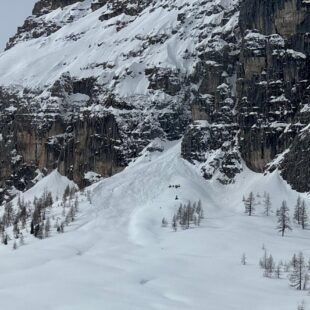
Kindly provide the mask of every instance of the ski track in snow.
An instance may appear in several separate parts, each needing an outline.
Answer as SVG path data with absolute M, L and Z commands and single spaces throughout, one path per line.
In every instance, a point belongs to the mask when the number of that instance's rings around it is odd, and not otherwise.
M 113 310 L 166 309 L 255 310 L 279 309 L 279 300 L 283 310 L 295 309 L 302 299 L 308 299 L 305 292 L 298 292 L 290 288 L 287 279 L 276 280 L 263 278 L 258 262 L 263 253 L 262 244 L 270 251 L 276 260 L 289 260 L 294 252 L 302 250 L 306 256 L 310 257 L 309 232 L 296 229 L 284 238 L 280 237 L 275 228 L 276 220 L 274 216 L 265 218 L 257 207 L 257 216 L 249 217 L 243 214 L 242 195 L 252 190 L 262 193 L 265 189 L 270 192 L 274 209 L 278 207 L 282 199 L 286 199 L 291 206 L 298 195 L 275 173 L 265 176 L 247 170 L 238 177 L 236 184 L 227 186 L 205 181 L 194 168 L 180 157 L 180 142 L 164 143 L 165 151 L 161 153 L 145 153 L 121 173 L 95 184 L 89 188 L 92 194 L 92 205 L 82 199 L 79 207 L 81 211 L 76 221 L 67 228 L 66 232 L 43 240 L 27 239 L 26 244 L 14 252 L 10 246 L 0 248 L 1 261 L 0 268 L 0 303 L 3 308 L 13 310 L 43 309 L 50 310 L 93 310 L 106 309 Z M 187 202 L 190 198 L 193 202 L 202 199 L 205 215 L 201 227 L 177 232 L 161 227 L 161 220 L 164 216 L 170 221 L 180 202 Z M 38 194 L 43 188 L 42 184 L 48 180 L 59 183 L 55 173 L 38 183 L 26 196 Z M 248 265 L 242 267 L 240 260 L 242 253 L 247 253 Z M 167 188 L 171 184 L 181 184 L 181 189 Z M 54 183 L 49 185 L 51 189 L 57 188 Z M 180 200 L 175 200 L 177 194 Z

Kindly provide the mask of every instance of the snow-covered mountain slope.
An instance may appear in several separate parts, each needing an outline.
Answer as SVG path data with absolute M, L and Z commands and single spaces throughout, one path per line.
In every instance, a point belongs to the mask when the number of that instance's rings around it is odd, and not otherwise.
M 4 53 L 0 53 L 0 160 L 3 164 L 0 176 L 0 202 L 17 190 L 23 191 L 32 186 L 38 170 L 51 172 L 55 168 L 81 186 L 89 185 L 88 175 L 110 176 L 123 170 L 152 141 L 157 138 L 172 140 L 182 139 L 182 157 L 200 168 L 201 173 L 207 180 L 216 179 L 225 184 L 234 183 L 236 175 L 242 171 L 242 159 L 253 171 L 262 172 L 280 167 L 282 176 L 298 191 L 310 191 L 308 162 L 309 158 L 308 142 L 310 138 L 309 129 L 309 54 L 308 41 L 310 8 L 309 3 L 300 0 L 258 1 L 253 5 L 252 0 L 142 0 L 41 0 L 36 3 L 33 13 L 10 40 Z M 273 159 L 284 153 L 281 161 Z M 294 164 L 297 157 L 299 165 Z
M 267 190 L 271 195 L 273 210 L 279 207 L 282 200 L 286 199 L 291 207 L 298 195 L 281 178 L 277 171 L 265 176 L 246 170 L 240 174 L 234 184 L 225 186 L 202 178 L 196 168 L 181 158 L 181 142 L 168 143 L 157 140 L 155 146 L 163 152 L 144 151 L 142 156 L 122 172 L 89 187 L 91 203 L 79 192 L 79 212 L 75 222 L 71 223 L 63 234 L 56 234 L 54 228 L 51 237 L 41 240 L 26 236 L 24 245 L 13 251 L 10 245 L 0 247 L 1 258 L 0 271 L 0 298 L 2 306 L 12 310 L 31 309 L 82 309 L 97 310 L 101 309 L 122 310 L 154 309 L 159 310 L 187 309 L 236 310 L 251 309 L 255 310 L 294 309 L 307 297 L 306 292 L 299 292 L 289 287 L 285 273 L 279 280 L 263 278 L 258 262 L 263 255 L 262 244 L 278 260 L 288 261 L 294 253 L 302 250 L 306 256 L 310 257 L 309 242 L 310 232 L 296 227 L 283 238 L 276 230 L 275 216 L 262 216 L 263 206 L 256 206 L 256 216 L 248 217 L 243 212 L 242 195 L 254 191 L 262 194 Z M 205 216 L 199 227 L 174 232 L 170 227 L 170 222 L 180 203 L 194 202 L 201 200 Z M 55 174 L 38 182 L 38 189 L 48 180 L 52 191 L 57 192 L 59 177 Z M 160 227 L 163 216 L 169 220 L 169 228 Z M 240 262 L 242 253 L 246 253 L 247 263 L 244 267 Z M 29 200 L 31 195 L 40 195 L 34 190 L 25 194 Z M 170 185 L 181 185 L 176 188 Z M 175 200 L 176 194 L 180 200 Z
M 8 44 L 8 49 L 0 55 L 0 102 L 4 127 L 0 128 L 1 135 L 0 146 L 6 168 L 0 186 L 7 188 L 7 183 L 12 184 L 19 190 L 27 189 L 37 169 L 50 171 L 58 167 L 59 171 L 82 186 L 86 184 L 85 174 L 94 172 L 103 176 L 110 176 L 121 170 L 155 138 L 174 140 L 182 138 L 192 120 L 209 119 L 211 124 L 205 131 L 211 131 L 212 141 L 207 148 L 218 150 L 219 155 L 213 162 L 217 175 L 225 182 L 230 183 L 240 167 L 240 157 L 235 147 L 237 128 L 233 115 L 236 92 L 236 60 L 238 56 L 238 0 L 196 1 L 173 0 L 155 1 L 56 1 L 42 0 L 37 3 L 33 16 L 29 17 Z M 184 149 L 184 157 L 192 159 L 194 152 L 189 143 Z M 21 183 L 15 175 L 24 175 L 25 165 L 28 172 Z M 200 161 L 205 162 L 205 156 L 198 154 Z M 213 173 L 209 173 L 208 178 L 213 177 Z M 3 182 L 8 177 L 11 182 Z
M 160 66 L 164 69 L 179 70 L 178 75 L 192 72 L 197 60 L 195 56 L 198 47 L 206 48 L 212 37 L 219 50 L 226 43 L 215 36 L 221 33 L 229 32 L 238 25 L 237 0 L 221 0 L 206 2 L 204 6 L 200 1 L 186 1 L 182 0 L 174 1 L 157 1 L 143 10 L 136 16 L 130 16 L 123 13 L 107 20 L 100 18 L 113 13 L 113 4 L 107 4 L 95 11 L 91 11 L 92 1 L 88 0 L 54 10 L 40 18 L 46 23 L 51 22 L 63 27 L 50 35 L 27 41 L 22 35 L 19 39 L 20 43 L 16 45 L 1 55 L 0 69 L 3 73 L 0 78 L 0 84 L 10 86 L 15 84 L 31 88 L 41 88 L 52 84 L 69 71 L 72 77 L 99 77 L 98 84 L 111 89 L 121 97 L 126 97 L 134 95 L 147 95 L 149 83 L 144 70 Z M 117 76 L 118 80 L 112 79 Z M 229 12 L 231 16 L 227 18 Z

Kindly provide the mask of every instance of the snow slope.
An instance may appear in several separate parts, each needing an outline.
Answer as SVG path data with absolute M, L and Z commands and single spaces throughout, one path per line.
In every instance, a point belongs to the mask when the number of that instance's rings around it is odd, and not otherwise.
M 180 142 L 168 143 L 156 141 L 156 145 L 160 144 L 164 151 L 152 153 L 144 151 L 143 155 L 122 172 L 91 186 L 92 205 L 80 196 L 80 212 L 76 222 L 70 225 L 65 234 L 55 235 L 42 241 L 29 239 L 26 245 L 13 252 L 10 246 L 0 246 L 1 261 L 0 268 L 0 298 L 2 307 L 11 310 L 45 309 L 50 310 L 129 310 L 201 309 L 218 310 L 286 310 L 295 309 L 302 299 L 307 298 L 305 292 L 297 292 L 289 287 L 287 279 L 276 280 L 263 278 L 257 263 L 263 253 L 262 244 L 272 253 L 275 259 L 289 260 L 294 252 L 303 250 L 306 257 L 310 256 L 309 238 L 310 232 L 296 229 L 283 238 L 277 234 L 275 217 L 263 217 L 258 206 L 256 216 L 250 217 L 243 214 L 242 196 L 252 190 L 256 192 L 270 191 L 274 210 L 285 198 L 291 206 L 298 195 L 275 173 L 265 176 L 247 171 L 240 174 L 235 184 L 227 186 L 205 181 L 194 168 L 180 157 Z M 186 203 L 189 199 L 193 201 L 201 200 L 206 214 L 201 227 L 174 232 L 169 228 L 161 228 L 161 219 L 165 216 L 169 221 L 181 201 Z M 245 252 L 249 263 L 244 267 L 240 263 L 241 254 Z M 168 188 L 174 184 L 181 184 L 180 188 Z M 31 192 L 27 192 L 29 200 Z M 175 200 L 177 194 L 180 200 Z
M 229 12 L 237 6 L 237 0 L 217 0 L 201 5 L 202 0 L 180 0 L 174 1 L 168 0 L 156 2 L 136 16 L 130 16 L 123 13 L 107 20 L 99 21 L 100 16 L 111 13 L 108 4 L 93 12 L 90 8 L 93 1 L 85 0 L 56 10 L 42 17 L 45 23 L 51 22 L 62 27 L 57 31 L 49 36 L 28 40 L 21 38 L 19 43 L 12 48 L 0 55 L 0 85 L 20 85 L 24 87 L 39 88 L 53 84 L 62 74 L 70 72 L 71 76 L 80 78 L 89 76 L 100 77 L 100 83 L 107 88 L 116 88 L 116 93 L 122 97 L 139 94 L 147 94 L 148 81 L 144 73 L 145 68 L 160 67 L 178 69 L 184 73 L 192 70 L 195 60 L 196 48 L 205 46 L 211 39 L 221 40 L 214 36 L 219 33 L 225 33 L 236 27 L 238 20 L 238 12 L 225 21 L 223 13 L 211 13 L 216 5 Z M 181 24 L 178 19 L 178 14 L 185 14 L 186 22 Z M 113 77 L 119 76 L 120 80 L 116 83 Z M 125 25 L 120 29 L 119 24 Z

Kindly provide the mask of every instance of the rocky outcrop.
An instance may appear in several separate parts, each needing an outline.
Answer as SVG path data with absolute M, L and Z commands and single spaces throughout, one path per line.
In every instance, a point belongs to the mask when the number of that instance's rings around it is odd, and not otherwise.
M 304 129 L 294 140 L 290 147 L 289 151 L 285 156 L 280 166 L 282 170 L 282 175 L 293 187 L 295 189 L 302 192 L 308 192 L 310 187 L 310 168 L 309 164 L 310 160 L 310 133 L 309 129 Z
M 237 85 L 238 101 L 238 121 L 240 128 L 240 146 L 242 156 L 250 168 L 261 173 L 266 169 L 266 165 L 274 159 L 276 155 L 290 149 L 286 156 L 288 158 L 299 157 L 294 155 L 296 147 L 293 147 L 298 139 L 300 130 L 309 124 L 310 119 L 301 111 L 309 104 L 310 71 L 309 66 L 309 30 L 310 6 L 308 2 L 299 0 L 263 1 L 254 1 L 244 0 L 241 5 L 239 22 L 242 36 L 240 63 Z M 297 172 L 293 172 L 293 162 L 288 169 L 284 163 L 281 167 L 284 178 L 296 189 L 304 191 L 309 189 L 305 185 L 301 185 L 300 178 L 307 180 L 310 176 L 307 169 L 303 169 L 302 175 L 295 179 Z
M 12 186 L 18 190 L 24 190 L 31 186 L 38 170 L 43 171 L 50 171 L 57 168 L 62 174 L 67 176 L 74 180 L 81 186 L 85 186 L 85 173 L 89 171 L 96 171 L 103 176 L 110 176 L 118 172 L 124 168 L 128 161 L 119 150 L 122 144 L 117 125 L 113 115 L 95 116 L 85 112 L 81 117 L 75 120 L 67 121 L 58 116 L 52 119 L 50 114 L 40 120 L 40 126 L 34 122 L 35 115 L 14 113 L 5 120 L 1 117 L 1 122 L 5 122 L 6 129 L 2 128 L 2 132 L 0 142 L 0 160 L 1 164 L 0 177 L 1 180 L 0 187 L 5 188 L 12 189 Z M 3 195 L 8 193 L 3 191 Z
M 244 0 L 241 2 L 240 19 L 240 27 L 243 34 L 248 29 L 256 29 L 261 33 L 266 35 L 277 34 L 286 39 L 290 39 L 293 37 L 299 37 L 305 35 L 309 30 L 309 1 L 305 0 L 272 0 L 268 1 L 260 0 L 256 1 L 250 0 Z
M 71 5 L 75 3 L 81 2 L 83 0 L 41 0 L 36 3 L 33 10 L 33 16 L 28 17 L 25 21 L 23 25 L 17 29 L 17 33 L 11 38 L 9 40 L 6 46 L 6 50 L 8 50 L 20 42 L 24 42 L 32 39 L 36 39 L 42 37 L 47 37 L 56 32 L 60 29 L 65 25 L 73 22 L 87 14 L 91 6 L 86 4 L 83 7 L 77 8 L 78 14 L 75 14 L 75 8 L 72 9 L 72 14 L 62 16 L 61 19 L 56 20 L 43 18 L 48 14 L 54 10 L 58 8 L 62 8 L 66 6 Z M 72 39 L 76 39 L 76 37 L 71 37 Z
M 33 15 L 38 16 L 46 14 L 58 8 L 60 8 L 73 4 L 77 2 L 81 2 L 83 0 L 41 0 L 37 2 L 36 3 L 33 10 Z
M 236 175 L 242 171 L 241 159 L 239 155 L 237 142 L 234 136 L 237 129 L 230 125 L 222 125 L 210 124 L 206 121 L 195 121 L 193 125 L 189 126 L 184 136 L 182 143 L 182 156 L 191 163 L 197 165 L 200 169 L 204 178 L 208 180 L 215 178 L 222 184 L 228 184 L 234 182 Z

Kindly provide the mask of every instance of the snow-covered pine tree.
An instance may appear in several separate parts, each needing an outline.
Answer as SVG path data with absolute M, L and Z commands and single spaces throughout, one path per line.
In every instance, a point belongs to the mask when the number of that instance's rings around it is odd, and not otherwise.
M 298 290 L 306 289 L 306 283 L 308 278 L 306 265 L 304 257 L 302 252 L 298 252 L 300 253 L 297 256 L 296 265 L 291 272 L 289 276 L 290 285 Z
M 176 233 L 177 229 L 177 217 L 178 216 L 174 215 L 172 221 L 172 225 L 171 223 L 172 226 L 172 228 Z
M 34 226 L 34 222 L 32 219 L 30 226 L 30 234 L 34 234 L 34 230 L 35 230 Z
M 301 203 L 301 198 L 302 197 L 298 196 L 296 204 L 294 209 L 294 213 L 293 218 L 297 223 L 299 225 L 300 225 Z
M 63 201 L 65 202 L 67 198 L 70 194 L 70 187 L 68 184 L 67 187 L 65 189 L 63 196 Z
M 281 278 L 282 270 L 282 265 L 279 263 L 278 263 L 274 271 L 274 274 L 276 279 L 280 279 Z
M 282 238 L 287 230 L 292 230 L 291 226 L 290 225 L 289 209 L 287 206 L 287 205 L 286 201 L 283 201 L 281 206 L 279 210 L 278 211 L 278 224 L 277 228 L 280 233 L 281 231 Z
M 22 233 L 20 235 L 19 241 L 19 245 L 22 246 L 25 244 L 24 239 L 24 237 Z
M 79 203 L 79 201 L 77 196 L 76 195 L 74 203 L 75 211 L 78 212 L 79 208 L 78 209 Z
M 185 218 L 185 226 L 187 230 L 190 226 L 191 216 L 191 202 L 189 201 L 186 207 Z
M 204 217 L 204 211 L 203 209 L 201 200 L 199 200 L 197 204 L 196 211 L 196 212 L 198 215 L 198 226 L 200 225 L 201 219 L 205 218 Z
M 241 263 L 242 265 L 246 265 L 247 264 L 247 260 L 246 255 L 247 254 L 243 253 L 241 259 Z
M 16 250 L 17 249 L 17 245 L 16 241 L 14 241 L 13 246 L 13 250 Z
M 305 229 L 306 228 L 308 223 L 308 219 L 307 208 L 304 200 L 303 200 L 300 207 L 300 222 L 302 229 Z
M 22 229 L 24 229 L 26 227 L 27 217 L 28 219 L 28 214 L 26 204 L 24 204 L 20 207 L 19 216 L 19 221 L 20 219 Z
M 168 226 L 168 222 L 165 217 L 162 219 L 162 221 L 161 226 L 165 228 L 166 227 Z
M 90 203 L 88 204 L 92 204 L 91 191 L 89 190 L 87 190 L 86 194 L 88 202 Z
M 266 267 L 264 271 L 264 276 L 266 277 L 270 277 L 268 278 L 272 277 L 272 275 L 275 269 L 275 265 L 272 255 L 270 254 L 266 261 Z
M 15 215 L 14 214 L 14 210 L 13 206 L 11 202 L 6 202 L 4 206 L 4 211 L 2 219 L 2 221 L 5 227 L 7 227 L 13 224 L 14 219 Z
M 271 212 L 271 206 L 272 206 L 270 198 L 270 194 L 269 193 L 265 193 L 267 194 L 264 197 L 264 214 L 267 216 L 269 216 Z
M 177 212 L 177 220 L 179 220 L 180 221 L 182 217 L 183 211 L 183 206 L 181 203 Z
M 17 239 L 19 238 L 20 230 L 19 228 L 18 221 L 15 221 L 13 226 L 13 230 L 14 238 Z
M 254 204 L 255 206 L 255 198 L 253 192 L 250 192 L 249 196 L 248 197 L 245 201 L 244 203 L 245 207 L 245 213 L 249 215 L 250 216 L 252 216 L 254 213 L 255 209 Z
M 266 269 L 267 267 L 267 261 L 268 257 L 266 248 L 264 246 L 264 254 L 262 258 L 260 259 L 259 264 L 262 269 Z
M 5 245 L 9 244 L 8 243 L 8 236 L 5 231 L 2 235 L 2 243 Z
M 44 232 L 45 238 L 48 238 L 50 235 L 51 226 L 50 222 L 50 218 L 48 217 L 45 223 L 44 228 Z
M 51 192 L 48 192 L 46 198 L 46 203 L 47 207 L 51 207 L 53 205 L 53 201 L 52 194 Z
M 44 223 L 42 222 L 40 223 L 35 226 L 34 235 L 35 237 L 39 239 L 43 239 L 44 237 Z

